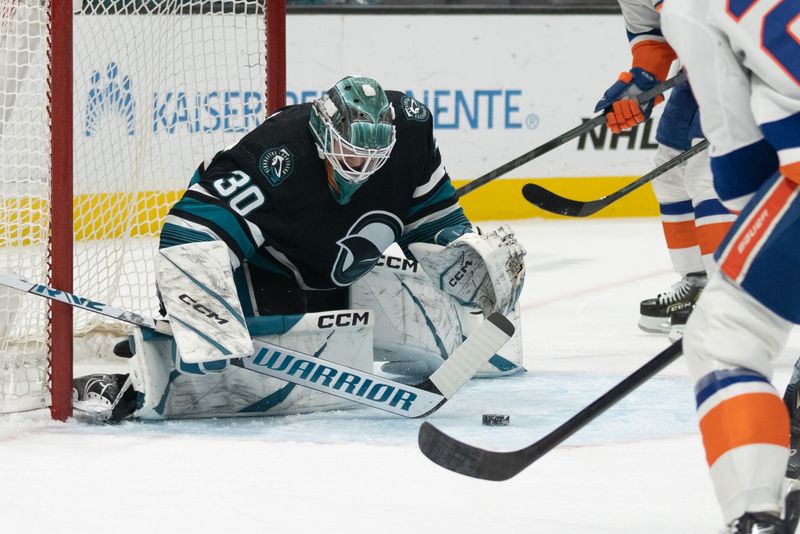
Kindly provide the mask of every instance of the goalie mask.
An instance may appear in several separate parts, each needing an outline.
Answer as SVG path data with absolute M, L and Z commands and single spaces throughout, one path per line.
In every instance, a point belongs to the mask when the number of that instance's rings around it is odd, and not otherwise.
M 369 177 L 387 162 L 396 139 L 393 123 L 394 110 L 381 86 L 372 78 L 350 76 L 341 80 L 322 97 L 313 103 L 309 124 L 315 139 L 320 156 L 328 163 L 328 180 L 331 191 L 337 201 L 343 205 L 348 203 L 355 192 Z

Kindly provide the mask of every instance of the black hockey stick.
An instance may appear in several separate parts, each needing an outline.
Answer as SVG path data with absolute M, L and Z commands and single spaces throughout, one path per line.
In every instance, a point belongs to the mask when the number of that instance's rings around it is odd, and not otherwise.
M 546 211 L 570 217 L 585 217 L 593 214 L 601 210 L 645 184 L 682 163 L 708 147 L 708 141 L 704 140 L 670 160 L 638 179 L 611 194 L 596 200 L 586 201 L 575 200 L 563 197 L 536 184 L 530 183 L 523 186 L 522 193 L 527 201 Z
M 420 428 L 418 438 L 419 448 L 430 460 L 447 469 L 464 475 L 486 480 L 501 481 L 512 478 L 604 412 L 675 360 L 682 354 L 682 341 L 678 340 L 647 363 L 556 429 L 538 441 L 520 450 L 504 452 L 492 451 L 473 446 L 459 441 L 447 435 L 428 422 L 423 423 Z
M 473 180 L 456 190 L 455 197 L 459 198 L 516 168 L 562 145 L 602 124 L 606 121 L 605 113 L 601 113 L 592 119 L 564 133 L 499 167 Z M 680 73 L 636 97 L 637 101 L 642 104 L 655 98 L 686 79 L 686 73 L 682 71 Z

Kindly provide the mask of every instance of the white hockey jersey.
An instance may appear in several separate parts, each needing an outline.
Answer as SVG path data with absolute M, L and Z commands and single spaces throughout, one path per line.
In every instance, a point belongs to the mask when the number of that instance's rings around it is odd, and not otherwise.
M 663 3 L 662 0 L 655 1 L 651 0 L 618 0 L 629 36 L 632 45 L 643 40 L 649 40 L 664 41 L 661 31 L 660 15 L 658 11 Z
M 655 75 L 661 80 L 665 79 L 675 55 L 662 34 L 659 10 L 663 4 L 663 0 L 618 0 L 622 11 L 633 58 L 632 67 L 640 67 Z
M 661 11 L 661 23 L 664 34 L 686 68 L 702 112 L 702 129 L 712 144 L 711 155 L 718 193 L 733 209 L 740 209 L 757 186 L 777 170 L 776 153 L 782 175 L 800 183 L 800 15 L 800 2 L 793 0 L 668 0 Z

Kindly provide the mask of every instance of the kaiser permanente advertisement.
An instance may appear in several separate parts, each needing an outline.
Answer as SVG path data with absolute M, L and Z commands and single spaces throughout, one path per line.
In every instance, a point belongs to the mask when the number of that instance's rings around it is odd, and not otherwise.
M 622 16 L 538 15 L 289 15 L 287 22 L 287 104 L 311 101 L 345 74 L 363 74 L 377 78 L 387 89 L 402 90 L 431 109 L 438 141 L 449 172 L 457 186 L 482 175 L 591 118 L 597 101 L 622 70 L 630 68 L 630 54 Z M 144 67 L 156 57 L 122 63 L 123 50 L 137 50 L 136 44 L 119 37 L 98 59 L 94 49 L 92 63 L 76 73 L 75 123 L 84 133 L 76 139 L 76 173 L 108 172 L 108 153 L 97 139 L 102 128 L 116 128 L 129 139 L 131 160 L 122 155 L 119 167 L 135 166 L 142 177 L 158 177 L 158 187 L 179 191 L 186 185 L 199 161 L 214 154 L 197 154 L 193 148 L 203 136 L 215 135 L 213 144 L 222 150 L 264 119 L 263 57 L 259 44 L 244 40 L 235 49 L 235 57 L 212 57 L 211 72 L 197 72 L 191 64 L 181 65 L 203 50 L 173 55 L 179 59 L 167 61 L 173 72 L 154 80 Z M 545 180 L 548 188 L 575 198 L 595 198 L 606 194 L 654 168 L 655 126 L 653 120 L 621 135 L 613 135 L 603 127 L 521 167 L 461 199 L 470 216 L 479 220 L 549 216 L 526 203 L 518 191 L 525 182 Z M 653 215 L 658 212 L 648 186 L 602 212 L 601 216 Z M 110 32 L 108 16 L 76 18 L 77 32 Z M 123 34 L 146 40 L 149 32 L 164 31 L 161 25 L 145 24 L 141 17 L 121 17 L 138 30 Z M 134 156 L 148 153 L 148 147 L 157 147 L 159 156 L 134 162 Z M 168 22 L 170 31 L 181 32 L 180 16 Z M 236 35 L 241 15 L 232 17 L 230 33 Z M 151 134 L 145 140 L 137 139 L 141 129 Z M 81 66 L 81 48 L 76 49 L 76 65 Z M 98 194 L 102 191 L 81 191 L 77 193 Z M 140 53 L 155 54 L 148 48 Z

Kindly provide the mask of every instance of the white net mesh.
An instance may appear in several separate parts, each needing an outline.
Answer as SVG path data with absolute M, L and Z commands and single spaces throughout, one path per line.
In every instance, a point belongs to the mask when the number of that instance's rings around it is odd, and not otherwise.
M 154 253 L 163 217 L 189 181 L 197 165 L 256 126 L 265 117 L 266 44 L 262 0 L 215 2 L 189 0 L 128 1 L 120 0 L 86 0 L 73 17 L 74 45 L 73 121 L 74 165 L 74 293 L 136 312 L 155 314 Z M 40 0 L 0 0 L 0 265 L 0 271 L 36 282 L 47 282 L 47 248 L 50 162 L 47 64 L 48 2 Z M 47 351 L 47 305 L 42 299 L 0 289 L 0 411 L 46 403 Z M 83 311 L 75 311 L 74 334 L 82 340 L 76 359 L 108 351 L 108 336 L 95 335 L 110 330 L 114 339 L 124 335 L 123 325 Z

